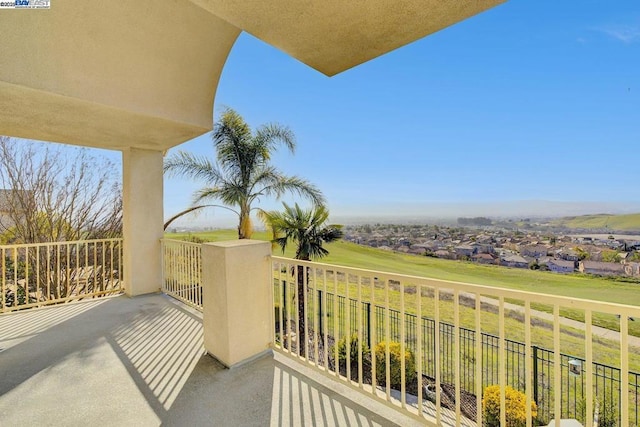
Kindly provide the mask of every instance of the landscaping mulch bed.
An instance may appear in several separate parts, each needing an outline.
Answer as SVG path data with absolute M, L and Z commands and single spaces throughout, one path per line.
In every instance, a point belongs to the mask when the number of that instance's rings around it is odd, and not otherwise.
M 460 389 L 460 401 L 461 413 L 466 417 L 472 420 L 476 419 L 477 408 L 476 401 L 476 395 Z M 441 405 L 446 408 L 451 410 L 455 410 L 455 386 L 452 384 L 444 383 L 440 385 L 442 390 L 441 397 Z M 434 384 L 435 386 L 435 379 L 424 375 L 423 378 L 423 385 Z M 434 404 L 436 399 L 425 399 L 426 400 L 431 400 Z

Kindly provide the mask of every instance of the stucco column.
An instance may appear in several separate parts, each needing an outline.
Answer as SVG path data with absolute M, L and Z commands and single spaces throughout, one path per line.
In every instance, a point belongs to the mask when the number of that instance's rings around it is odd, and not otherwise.
M 130 148 L 123 151 L 123 199 L 124 277 L 125 293 L 130 296 L 156 292 L 160 291 L 162 276 L 161 249 L 160 240 L 163 236 L 163 152 Z
M 271 342 L 273 307 L 273 286 L 271 282 L 270 265 L 271 246 L 270 242 L 251 240 L 232 241 L 204 244 L 202 248 L 203 317 L 205 350 L 227 367 L 232 367 L 254 358 L 268 351 Z

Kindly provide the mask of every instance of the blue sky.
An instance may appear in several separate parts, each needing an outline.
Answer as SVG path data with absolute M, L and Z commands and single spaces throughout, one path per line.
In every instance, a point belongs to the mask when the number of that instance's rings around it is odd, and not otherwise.
M 304 176 L 324 190 L 334 215 L 417 212 L 436 205 L 495 204 L 534 200 L 573 202 L 603 202 L 613 209 L 632 210 L 640 204 L 640 2 L 636 0 L 616 1 L 534 1 L 512 0 L 503 5 L 333 77 L 327 77 L 246 33 L 240 36 L 231 53 L 220 81 L 215 104 L 215 117 L 223 105 L 234 108 L 253 126 L 274 121 L 290 126 L 297 136 L 298 148 L 295 157 L 284 152 L 274 157 L 274 163 L 287 173 Z M 200 184 L 171 178 L 165 182 L 165 217 L 190 205 L 190 195 Z M 207 134 L 176 148 L 214 155 Z M 219 209 L 201 216 L 199 221 L 227 223 L 227 215 Z M 278 203 L 264 203 L 267 208 L 278 207 Z

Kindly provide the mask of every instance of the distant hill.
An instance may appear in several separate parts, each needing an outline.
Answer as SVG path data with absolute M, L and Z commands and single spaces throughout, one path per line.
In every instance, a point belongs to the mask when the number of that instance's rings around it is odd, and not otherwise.
M 587 215 L 563 218 L 553 221 L 553 225 L 562 226 L 569 228 L 596 229 L 603 229 L 627 231 L 631 231 L 640 230 L 640 213 L 628 214 L 619 215 L 603 214 Z

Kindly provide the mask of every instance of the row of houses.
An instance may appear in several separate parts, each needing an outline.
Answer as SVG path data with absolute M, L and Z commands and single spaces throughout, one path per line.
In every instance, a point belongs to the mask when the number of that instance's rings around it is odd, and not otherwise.
M 628 262 L 622 263 L 608 262 L 585 260 L 556 258 L 544 255 L 539 257 L 523 256 L 516 253 L 504 253 L 500 255 L 492 253 L 476 253 L 469 256 L 465 255 L 465 259 L 483 264 L 494 265 L 500 265 L 515 268 L 531 268 L 542 269 L 557 273 L 572 273 L 578 271 L 583 273 L 606 276 L 623 276 L 640 277 L 640 262 Z M 443 250 L 439 250 L 432 255 L 439 258 L 452 259 L 459 259 L 454 252 Z
M 610 262 L 594 261 L 586 260 L 577 262 L 553 259 L 546 261 L 546 265 L 549 271 L 560 273 L 570 273 L 577 271 L 583 273 L 604 276 L 623 276 L 640 277 L 640 263 L 636 262 L 624 263 L 625 264 Z
M 582 261 L 560 259 L 544 256 L 537 258 L 527 257 L 516 254 L 507 254 L 499 255 L 487 253 L 478 253 L 470 256 L 469 260 L 482 264 L 493 265 L 500 265 L 515 268 L 530 268 L 535 264 L 538 268 L 557 273 L 572 273 L 578 271 L 583 273 L 606 276 L 625 276 L 640 277 L 640 262 L 618 263 L 586 260 Z M 433 255 L 440 258 L 451 259 L 457 259 L 454 253 L 444 250 L 438 250 Z
M 611 235 L 607 237 L 577 236 L 573 237 L 573 243 L 580 245 L 591 245 L 599 247 L 603 247 L 615 250 L 628 251 L 640 250 L 640 240 L 635 238 L 625 239 L 618 239 Z
M 456 228 L 423 226 L 424 228 L 378 225 L 378 229 L 368 233 L 361 229 L 347 232 L 347 240 L 387 250 L 418 255 L 426 255 L 445 259 L 473 261 L 482 264 L 500 265 L 508 267 L 541 269 L 559 273 L 571 273 L 577 271 L 592 274 L 610 276 L 629 276 L 640 277 L 640 271 L 637 253 L 634 245 L 639 242 L 632 240 L 618 240 L 611 238 L 599 239 L 570 236 L 541 236 L 537 233 L 524 234 L 506 230 L 473 230 Z

